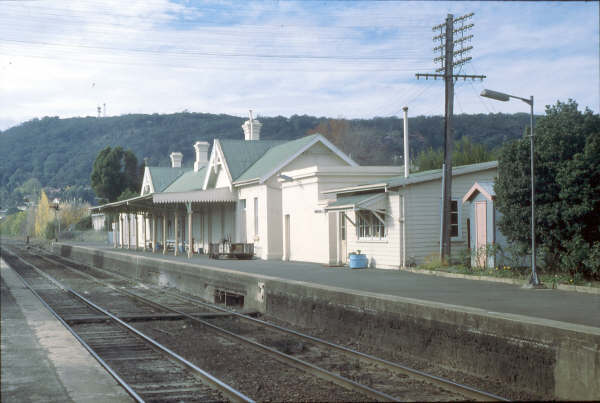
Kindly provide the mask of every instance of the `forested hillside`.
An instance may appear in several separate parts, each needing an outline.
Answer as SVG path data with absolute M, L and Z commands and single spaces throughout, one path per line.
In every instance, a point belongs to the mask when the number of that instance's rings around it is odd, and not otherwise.
M 184 166 L 192 166 L 194 157 L 193 142 L 200 140 L 210 141 L 214 138 L 244 138 L 241 126 L 245 119 L 233 116 L 183 112 L 174 114 L 133 115 L 99 118 L 92 117 L 60 119 L 56 117 L 46 117 L 29 121 L 0 133 L 0 197 L 3 209 L 21 202 L 23 183 L 35 177 L 44 188 L 62 189 L 62 196 L 80 196 L 90 199 L 89 183 L 92 165 L 98 152 L 106 146 L 121 146 L 134 152 L 140 162 L 147 156 L 149 164 L 168 166 L 170 152 L 177 151 L 184 153 Z M 261 139 L 294 139 L 315 131 L 322 132 L 358 162 L 365 165 L 402 163 L 402 119 L 395 117 L 360 120 L 333 119 L 297 115 L 290 117 L 258 117 L 263 124 Z M 508 140 L 520 137 L 528 123 L 528 114 L 481 114 L 477 115 L 456 115 L 454 122 L 456 139 L 467 136 L 475 143 L 481 143 L 491 150 Z M 439 148 L 443 141 L 443 117 L 418 117 L 409 118 L 412 155 L 427 148 Z

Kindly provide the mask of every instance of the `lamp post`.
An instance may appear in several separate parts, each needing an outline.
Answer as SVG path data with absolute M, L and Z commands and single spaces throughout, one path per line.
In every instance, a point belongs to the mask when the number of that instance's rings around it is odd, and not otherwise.
M 58 229 L 55 235 L 56 242 L 57 240 L 58 242 L 58 237 L 60 233 L 60 219 L 58 215 L 59 207 L 59 203 L 58 201 L 50 205 L 50 209 L 51 208 L 55 210 L 55 220 L 57 221 L 58 225 Z
M 530 284 L 535 287 L 541 286 L 536 272 L 535 225 L 535 186 L 534 163 L 534 114 L 533 110 L 534 100 L 533 95 L 528 99 L 499 92 L 485 89 L 481 92 L 481 96 L 496 100 L 506 102 L 511 98 L 518 99 L 530 105 L 530 125 L 531 129 L 530 138 L 530 152 L 531 174 L 531 273 Z

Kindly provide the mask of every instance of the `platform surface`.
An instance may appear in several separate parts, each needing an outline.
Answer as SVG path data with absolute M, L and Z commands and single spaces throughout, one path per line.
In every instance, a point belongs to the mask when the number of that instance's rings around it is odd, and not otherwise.
M 45 308 L 31 291 L 27 289 L 11 268 L 0 259 L 1 289 L 1 373 L 0 401 L 5 402 L 129 402 L 133 401 L 116 382 L 79 343 L 65 327 Z
M 503 313 L 552 320 L 565 323 L 600 328 L 600 295 L 550 289 L 529 289 L 516 285 L 495 282 L 425 275 L 398 270 L 380 269 L 350 269 L 346 267 L 329 267 L 321 264 L 300 262 L 287 262 L 272 260 L 214 260 L 204 256 L 195 256 L 190 259 L 185 256 L 164 255 L 159 253 L 119 249 L 103 244 L 72 244 L 119 253 L 129 254 L 239 271 L 247 273 L 267 276 L 359 291 L 396 296 L 472 308 L 476 308 L 495 313 Z

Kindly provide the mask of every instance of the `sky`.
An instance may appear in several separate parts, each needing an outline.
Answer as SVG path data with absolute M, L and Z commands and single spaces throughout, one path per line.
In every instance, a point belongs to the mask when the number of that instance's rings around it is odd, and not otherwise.
M 520 101 L 501 102 L 480 97 L 481 90 L 487 88 L 527 98 L 533 94 L 536 114 L 544 114 L 545 105 L 572 99 L 598 113 L 600 109 L 600 11 L 598 2 L 536 2 L 314 1 L 263 0 L 259 1 L 127 0 L 0 0 L 0 130 L 43 116 L 77 117 L 96 116 L 99 105 L 107 116 L 140 113 L 204 112 L 246 116 L 250 108 L 259 116 L 311 115 L 338 118 L 371 118 L 377 116 L 402 116 L 402 106 L 408 106 L 409 116 L 444 114 L 444 81 L 417 79 L 415 74 L 433 72 L 440 66 L 433 59 L 439 55 L 433 37 L 441 32 L 431 28 L 444 22 L 449 13 L 456 17 L 475 13 L 463 22 L 474 26 L 464 32 L 474 38 L 463 43 L 474 48 L 467 53 L 473 60 L 455 69 L 455 74 L 486 75 L 482 80 L 459 80 L 455 85 L 454 113 L 504 113 L 529 112 L 529 106 Z

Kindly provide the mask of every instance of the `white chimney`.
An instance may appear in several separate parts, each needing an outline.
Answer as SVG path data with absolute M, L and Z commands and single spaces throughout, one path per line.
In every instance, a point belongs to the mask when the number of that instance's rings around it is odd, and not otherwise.
M 208 156 L 209 142 L 203 142 L 197 141 L 194 145 L 195 152 L 196 156 L 196 159 L 194 163 L 194 171 L 200 171 L 198 170 L 208 164 Z
M 404 133 L 404 163 L 405 167 L 404 169 L 405 173 L 405 177 L 409 177 L 409 173 L 410 159 L 409 155 L 408 122 L 408 118 L 407 113 L 409 107 L 405 106 L 402 109 L 404 113 L 403 119 Z
M 242 126 L 245 136 L 245 140 L 260 140 L 260 132 L 262 125 L 258 120 L 254 120 L 252 114 L 252 109 L 249 112 L 249 118 Z
M 172 152 L 170 155 L 171 162 L 172 164 L 172 168 L 181 168 L 182 161 L 183 157 L 183 154 L 179 152 Z

